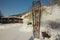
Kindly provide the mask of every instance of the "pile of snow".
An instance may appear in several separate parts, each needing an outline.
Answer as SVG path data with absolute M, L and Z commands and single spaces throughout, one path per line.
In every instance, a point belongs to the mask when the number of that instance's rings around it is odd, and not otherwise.
M 22 24 L 16 23 L 18 24 L 1 24 L 0 27 L 0 40 L 29 40 L 32 35 L 32 27 L 29 26 L 29 28 L 26 24 Z M 2 29 L 2 27 L 3 27 L 3 28 Z
M 32 25 L 30 26 L 24 23 L 20 29 L 19 30 L 23 32 L 32 32 L 33 28 Z
M 59 19 L 60 21 L 60 7 L 56 5 L 55 6 L 54 4 L 53 9 L 52 11 L 51 8 L 52 6 L 47 7 L 46 11 L 43 12 L 42 15 L 41 21 L 43 22 L 42 25 L 41 27 L 40 25 L 40 39 L 43 40 L 56 40 L 56 36 L 59 35 L 60 35 L 60 30 L 56 29 L 53 29 L 48 26 L 49 25 L 45 23 L 48 23 L 49 19 L 51 21 L 55 21 L 60 22 Z M 47 32 L 50 36 L 51 34 L 51 38 L 48 39 L 48 38 L 43 39 L 41 32 Z M 47 10 L 48 14 L 46 12 Z M 50 13 L 51 13 L 51 14 L 50 15 Z
M 46 12 L 45 10 L 42 14 L 42 20 L 41 21 L 53 20 L 54 21 L 60 19 L 60 7 L 56 5 L 54 5 L 52 9 L 52 6 L 48 6 L 46 10 Z M 48 13 L 47 14 L 47 12 L 48 12 Z

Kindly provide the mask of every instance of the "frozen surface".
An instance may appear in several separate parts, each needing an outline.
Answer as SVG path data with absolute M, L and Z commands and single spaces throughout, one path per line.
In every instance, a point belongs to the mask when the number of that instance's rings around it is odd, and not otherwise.
M 32 35 L 32 31 L 28 30 L 26 25 L 25 28 L 21 28 L 25 26 L 22 26 L 25 24 L 21 25 L 23 24 L 5 24 L 7 25 L 2 25 L 0 26 L 1 30 L 0 28 L 0 40 L 29 40 L 29 39 Z M 4 28 L 1 28 L 2 26 Z M 32 30 L 32 29 L 31 28 L 31 30 Z

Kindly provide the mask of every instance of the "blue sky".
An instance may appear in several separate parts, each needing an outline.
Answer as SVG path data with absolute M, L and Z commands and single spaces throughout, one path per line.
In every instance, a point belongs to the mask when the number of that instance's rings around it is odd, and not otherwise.
M 33 0 L 0 0 L 0 10 L 1 10 L 3 15 L 6 16 L 13 15 L 14 14 L 18 14 L 23 12 L 27 10 L 28 10 L 28 7 L 29 9 L 32 4 Z M 41 0 L 41 3 L 48 4 L 49 1 L 43 0 Z

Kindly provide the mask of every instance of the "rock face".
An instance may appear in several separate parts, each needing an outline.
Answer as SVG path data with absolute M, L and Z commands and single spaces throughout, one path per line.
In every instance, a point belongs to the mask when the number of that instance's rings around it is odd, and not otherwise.
M 51 36 L 45 32 L 42 32 L 43 39 L 48 38 L 52 37 Z

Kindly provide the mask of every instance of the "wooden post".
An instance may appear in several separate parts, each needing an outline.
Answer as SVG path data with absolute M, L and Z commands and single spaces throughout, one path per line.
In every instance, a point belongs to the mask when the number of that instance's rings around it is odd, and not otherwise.
M 34 38 L 38 38 L 39 40 L 40 36 L 40 25 L 41 13 L 41 4 L 39 0 L 34 0 L 36 1 L 33 1 L 32 7 L 32 11 L 33 23 L 33 32 Z

